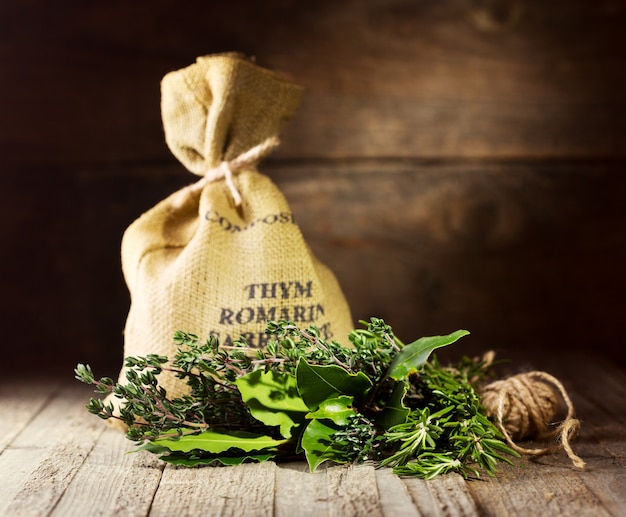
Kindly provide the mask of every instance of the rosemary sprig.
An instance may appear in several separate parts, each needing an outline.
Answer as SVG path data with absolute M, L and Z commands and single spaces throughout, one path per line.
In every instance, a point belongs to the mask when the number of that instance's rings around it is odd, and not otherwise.
M 443 473 L 454 471 L 466 477 L 480 475 L 474 465 L 491 475 L 495 475 L 498 460 L 511 463 L 509 456 L 519 456 L 504 443 L 503 437 L 495 425 L 486 417 L 479 395 L 469 381 L 470 378 L 480 379 L 485 373 L 484 364 L 479 361 L 469 361 L 466 357 L 457 368 L 441 368 L 435 356 L 412 380 L 412 404 L 424 404 L 423 409 L 415 408 L 406 423 L 391 428 L 383 440 L 391 446 L 397 444 L 397 450 L 381 461 L 381 465 L 393 466 L 396 473 L 403 475 L 415 474 L 427 478 Z

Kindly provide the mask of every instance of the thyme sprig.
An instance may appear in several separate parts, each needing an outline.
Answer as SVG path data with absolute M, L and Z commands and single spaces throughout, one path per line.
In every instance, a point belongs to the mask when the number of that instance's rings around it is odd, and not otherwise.
M 379 467 L 392 467 L 397 474 L 429 478 L 452 471 L 467 477 L 480 475 L 481 470 L 493 476 L 499 461 L 509 462 L 517 454 L 506 445 L 494 424 L 486 417 L 474 385 L 489 372 L 486 362 L 465 358 L 455 367 L 441 367 L 432 351 L 457 341 L 466 331 L 420 339 L 405 346 L 382 319 L 372 318 L 363 328 L 355 329 L 349 337 L 352 347 L 323 339 L 317 327 L 300 328 L 291 321 L 268 322 L 266 331 L 270 338 L 265 349 L 252 349 L 244 338 L 227 347 L 212 336 L 202 343 L 197 335 L 179 331 L 173 338 L 179 350 L 173 360 L 157 355 L 126 358 L 126 383 L 117 383 L 107 377 L 97 380 L 89 366 L 79 364 L 74 372 L 80 381 L 94 385 L 97 394 L 111 394 L 124 402 L 119 409 L 97 397 L 90 399 L 86 409 L 104 419 L 119 419 L 128 426 L 127 436 L 143 449 L 159 454 L 162 459 L 179 465 L 229 464 L 305 455 L 312 470 L 325 461 L 340 463 L 375 461 Z M 184 380 L 190 389 L 184 397 L 170 398 L 157 379 L 164 373 Z

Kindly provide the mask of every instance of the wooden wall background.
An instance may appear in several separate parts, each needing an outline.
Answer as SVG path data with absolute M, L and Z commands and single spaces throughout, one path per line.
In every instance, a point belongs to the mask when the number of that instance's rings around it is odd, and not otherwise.
M 200 55 L 233 50 L 256 56 L 259 65 L 287 73 L 306 89 L 302 108 L 284 133 L 282 148 L 261 168 L 282 187 L 315 253 L 336 271 L 357 318 L 384 317 L 404 340 L 466 328 L 473 332 L 458 353 L 473 353 L 492 347 L 528 360 L 550 350 L 588 349 L 625 363 L 622 323 L 626 310 L 626 235 L 626 3 L 620 0 L 425 0 L 168 2 L 105 2 L 22 0 L 0 4 L 0 187 L 2 194 L 0 209 L 0 321 L 3 331 L 2 370 L 12 372 L 31 362 L 34 368 L 70 369 L 78 361 L 91 363 L 100 373 L 114 374 L 122 356 L 122 332 L 129 301 L 118 263 L 121 232 L 141 213 L 192 178 L 170 154 L 163 140 L 159 110 L 160 80 L 166 72 L 189 65 Z

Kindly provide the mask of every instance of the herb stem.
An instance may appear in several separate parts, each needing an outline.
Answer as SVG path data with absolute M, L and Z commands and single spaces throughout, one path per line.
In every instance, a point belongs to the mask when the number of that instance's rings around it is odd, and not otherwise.
M 301 335 L 312 342 L 320 349 L 329 354 L 334 363 L 340 366 L 350 372 L 352 372 L 351 368 L 340 360 L 331 352 L 327 346 L 323 344 L 321 340 L 316 336 L 309 333 L 305 330 L 299 329 Z
M 396 352 L 400 352 L 401 349 L 396 342 L 388 333 L 384 333 L 384 336 L 387 341 Z

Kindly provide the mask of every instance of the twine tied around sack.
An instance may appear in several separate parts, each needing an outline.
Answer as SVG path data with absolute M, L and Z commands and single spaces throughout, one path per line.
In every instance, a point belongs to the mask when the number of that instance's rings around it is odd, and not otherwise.
M 489 415 L 494 418 L 497 426 L 503 434 L 509 446 L 520 454 L 533 455 L 542 455 L 564 449 L 576 468 L 585 468 L 585 462 L 573 452 L 569 439 L 574 438 L 580 427 L 580 421 L 574 417 L 574 407 L 565 389 L 559 380 L 546 372 L 532 371 L 490 383 L 481 390 L 482 402 Z M 543 440 L 550 439 L 555 437 L 560 441 L 557 445 L 541 448 L 522 448 L 514 440 L 531 439 L 535 438 Z M 559 393 L 567 408 L 567 416 L 556 428 L 548 429 L 556 413 L 559 403 L 558 397 Z
M 223 161 L 216 167 L 209 169 L 201 179 L 180 191 L 178 195 L 172 202 L 173 208 L 180 208 L 190 196 L 202 190 L 207 184 L 225 178 L 225 182 L 237 207 L 241 206 L 242 200 L 241 196 L 233 180 L 234 175 L 256 163 L 266 156 L 280 144 L 279 138 L 274 135 L 230 161 Z

